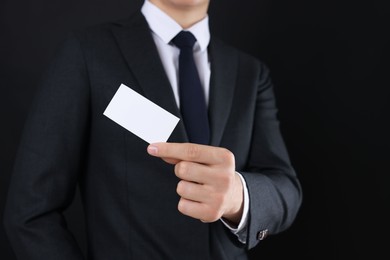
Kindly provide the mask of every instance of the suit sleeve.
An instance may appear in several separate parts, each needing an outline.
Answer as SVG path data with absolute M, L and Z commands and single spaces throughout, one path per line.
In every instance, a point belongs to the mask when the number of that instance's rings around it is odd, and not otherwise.
M 249 159 L 247 165 L 246 170 L 241 172 L 246 181 L 249 194 L 249 212 L 247 236 L 247 245 L 249 249 L 254 247 L 268 234 L 275 234 L 285 230 L 291 225 L 295 218 L 300 207 L 302 198 L 301 187 L 296 174 L 291 164 L 279 127 L 279 122 L 277 116 L 277 111 L 273 86 L 268 68 L 264 65 L 260 63 L 259 70 L 259 76 L 252 141 Z
M 59 260 L 66 259 L 72 260 L 83 259 L 83 255 L 74 238 L 67 228 L 63 212 L 72 202 L 80 175 L 83 169 L 84 156 L 86 147 L 89 116 L 89 84 L 81 47 L 76 37 L 68 37 L 43 78 L 41 88 L 34 101 L 34 105 L 26 122 L 15 163 L 7 198 L 4 216 L 4 224 L 11 245 L 18 259 L 55 259 Z

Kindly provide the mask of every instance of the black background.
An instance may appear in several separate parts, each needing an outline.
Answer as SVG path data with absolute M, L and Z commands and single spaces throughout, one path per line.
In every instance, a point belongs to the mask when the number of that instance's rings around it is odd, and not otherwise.
M 390 8 L 387 0 L 368 0 L 358 1 L 336 0 L 222 0 L 211 0 L 210 13 L 210 23 L 213 32 L 228 42 L 256 56 L 268 64 L 271 70 L 280 111 L 281 128 L 293 162 L 303 185 L 304 197 L 302 208 L 293 226 L 288 230 L 276 236 L 269 237 L 251 252 L 252 259 L 282 259 L 286 257 L 316 259 L 388 259 L 390 243 L 389 239 L 390 171 L 388 165 L 390 158 L 389 146 L 390 28 Z M 20 1 L 2 0 L 0 4 L 0 117 L 1 122 L 0 145 L 0 212 L 2 216 L 5 198 L 14 158 L 25 119 L 42 72 L 67 31 L 94 24 L 128 17 L 130 13 L 140 7 L 142 0 L 24 0 Z M 73 205 L 65 212 L 70 226 L 81 246 L 85 246 L 85 236 L 83 232 L 83 212 L 77 195 Z M 9 260 L 15 259 L 2 227 L 0 231 L 0 259 Z

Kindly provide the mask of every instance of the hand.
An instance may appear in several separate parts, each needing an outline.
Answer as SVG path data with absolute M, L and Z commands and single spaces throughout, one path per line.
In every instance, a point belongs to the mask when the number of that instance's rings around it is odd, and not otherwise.
M 242 215 L 243 201 L 243 189 L 241 179 L 235 171 L 235 162 L 234 155 L 227 149 L 203 145 L 187 143 L 156 143 L 148 146 L 147 150 L 150 155 L 158 157 L 171 164 L 175 164 L 175 174 L 180 180 L 177 186 L 177 192 L 181 198 L 178 204 L 178 210 L 183 214 L 200 220 L 204 222 L 212 222 L 216 221 L 222 217 L 233 224 L 239 224 Z

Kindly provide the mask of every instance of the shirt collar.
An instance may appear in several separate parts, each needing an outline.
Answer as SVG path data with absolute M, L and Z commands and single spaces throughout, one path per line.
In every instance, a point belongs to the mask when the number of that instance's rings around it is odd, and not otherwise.
M 141 10 L 147 21 L 151 30 L 166 44 L 170 44 L 171 41 L 183 28 L 173 19 L 148 0 L 145 0 Z M 208 14 L 206 17 L 189 28 L 184 30 L 191 32 L 197 40 L 199 44 L 201 51 L 204 51 L 207 47 L 209 43 L 210 39 L 209 23 Z

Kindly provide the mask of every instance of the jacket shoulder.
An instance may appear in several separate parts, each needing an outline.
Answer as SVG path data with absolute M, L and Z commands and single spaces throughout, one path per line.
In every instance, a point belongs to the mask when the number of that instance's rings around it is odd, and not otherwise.
M 211 52 L 217 52 L 223 55 L 235 57 L 239 68 L 244 68 L 248 72 L 250 71 L 254 73 L 262 75 L 262 77 L 269 75 L 270 71 L 268 66 L 265 61 L 258 57 L 242 49 L 236 47 L 220 38 L 213 36 L 211 41 L 210 48 Z
M 144 17 L 140 11 L 132 13 L 129 17 L 123 19 L 115 20 L 97 24 L 91 25 L 81 29 L 73 30 L 69 32 L 67 37 L 74 37 L 78 38 L 82 42 L 99 43 L 103 40 L 112 38 L 114 30 L 132 30 L 133 27 L 137 27 L 141 26 L 147 28 L 148 26 Z

